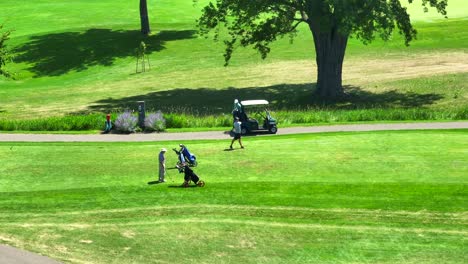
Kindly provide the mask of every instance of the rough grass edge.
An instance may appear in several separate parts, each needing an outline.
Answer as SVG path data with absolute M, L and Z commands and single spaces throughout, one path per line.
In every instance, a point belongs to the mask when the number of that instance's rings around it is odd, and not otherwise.
M 398 109 L 388 109 L 382 108 L 347 110 L 284 110 L 272 112 L 272 114 L 278 121 L 279 126 L 311 125 L 362 122 L 403 121 L 453 121 L 468 120 L 468 106 L 456 109 L 426 109 L 422 108 Z M 71 115 L 60 117 L 52 117 L 33 119 L 20 119 L 16 120 L 6 119 L 0 119 L 0 131 L 78 131 L 103 130 L 105 126 L 105 114 L 97 113 L 82 115 Z M 232 114 L 201 115 L 174 113 L 164 114 L 166 129 L 205 129 L 232 126 Z M 111 119 L 115 120 L 119 113 L 111 113 Z

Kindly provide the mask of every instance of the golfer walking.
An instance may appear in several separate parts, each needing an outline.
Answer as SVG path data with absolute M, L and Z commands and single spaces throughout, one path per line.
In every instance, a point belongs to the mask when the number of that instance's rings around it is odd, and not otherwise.
M 243 150 L 244 146 L 242 145 L 241 138 L 241 126 L 242 122 L 239 121 L 239 117 L 235 117 L 234 128 L 234 137 L 232 141 L 231 142 L 230 149 L 233 149 L 233 146 L 232 146 L 235 140 L 238 140 L 241 147 Z
M 167 150 L 164 148 L 162 148 L 159 154 L 159 182 L 161 183 L 165 182 L 166 167 L 165 164 L 165 156 L 164 156 Z

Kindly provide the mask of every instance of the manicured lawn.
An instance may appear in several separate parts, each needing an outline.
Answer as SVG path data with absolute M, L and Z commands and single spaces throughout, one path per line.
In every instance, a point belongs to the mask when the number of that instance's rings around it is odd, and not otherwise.
M 158 149 L 176 147 L 179 142 L 125 143 L 0 143 L 0 242 L 41 253 L 71 263 L 134 263 L 364 263 L 459 263 L 464 259 L 467 233 L 468 130 L 455 131 L 415 131 L 360 133 L 340 133 L 244 138 L 245 150 L 225 151 L 230 140 L 185 142 L 198 157 L 199 165 L 195 170 L 207 184 L 204 188 L 179 188 L 183 176 L 174 170 L 168 170 L 167 184 L 147 184 L 156 179 Z M 168 151 L 168 165 L 175 164 L 176 156 Z
M 6 28 L 14 29 L 9 44 L 16 56 L 9 68 L 17 73 L 17 81 L 0 79 L 0 119 L 13 120 L 107 111 L 114 109 L 134 108 L 136 100 L 145 100 L 150 108 L 161 109 L 166 113 L 181 113 L 220 114 L 228 112 L 234 98 L 248 99 L 269 98 L 277 110 L 294 110 L 298 107 L 322 107 L 322 103 L 312 97 L 316 77 L 311 32 L 302 26 L 293 45 L 285 38 L 272 45 L 272 52 L 265 62 L 252 49 L 237 49 L 230 67 L 223 67 L 223 44 L 197 36 L 195 21 L 206 1 L 201 1 L 195 6 L 189 1 L 148 1 L 153 32 L 149 38 L 143 39 L 139 32 L 138 4 L 122 0 L 93 3 L 86 1 L 69 1 L 65 3 L 50 1 L 17 2 L 4 0 L 0 4 Z M 344 82 L 347 92 L 364 94 L 364 108 L 373 108 L 385 99 L 391 100 L 385 108 L 422 107 L 460 111 L 465 108 L 468 95 L 466 83 L 466 45 L 468 41 L 466 13 L 467 7 L 462 0 L 451 0 L 449 4 L 449 20 L 433 13 L 422 14 L 418 3 L 411 6 L 412 17 L 419 32 L 418 38 L 407 49 L 398 35 L 388 42 L 376 41 L 366 47 L 355 39 L 350 39 L 344 66 Z M 143 74 L 135 74 L 135 50 L 142 39 L 148 44 L 152 70 Z M 351 99 L 348 104 L 357 103 Z M 332 104 L 331 108 L 341 108 Z

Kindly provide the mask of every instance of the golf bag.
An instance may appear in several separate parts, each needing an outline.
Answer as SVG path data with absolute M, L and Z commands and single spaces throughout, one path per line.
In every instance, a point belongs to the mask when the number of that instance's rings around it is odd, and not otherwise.
M 197 166 L 196 156 L 189 152 L 189 150 L 184 146 L 182 146 L 180 150 L 181 151 L 179 151 L 174 148 L 173 151 L 175 151 L 178 156 L 178 165 L 185 163 L 186 163 L 190 164 L 188 165 L 193 167 Z
M 193 170 L 189 167 L 186 166 L 184 169 L 184 180 L 187 182 L 193 181 L 196 185 L 198 183 L 199 179 L 198 175 L 195 174 Z
M 204 181 L 200 180 L 199 176 L 188 166 L 187 165 L 185 166 L 179 166 L 179 173 L 184 173 L 184 182 L 183 186 L 186 187 L 188 187 L 191 180 L 194 184 L 195 184 L 200 187 L 202 187 L 205 185 Z
M 243 111 L 236 110 L 232 112 L 233 114 L 233 122 L 235 122 L 236 118 L 240 118 L 238 119 L 242 122 L 246 122 L 248 118 L 247 119 L 247 114 Z

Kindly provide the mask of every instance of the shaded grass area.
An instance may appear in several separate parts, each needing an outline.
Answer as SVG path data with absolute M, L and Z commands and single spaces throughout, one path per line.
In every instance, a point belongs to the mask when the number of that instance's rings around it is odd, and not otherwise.
M 436 103 L 444 98 L 443 94 L 429 93 L 401 92 L 397 90 L 392 90 L 379 93 L 373 93 L 365 90 L 359 87 L 351 86 L 346 86 L 344 90 L 348 93 L 345 98 L 335 101 L 326 101 L 313 95 L 316 88 L 316 84 L 307 83 L 305 84 L 284 84 L 262 87 L 230 88 L 226 89 L 204 88 L 193 89 L 185 88 L 163 91 L 152 92 L 147 94 L 115 99 L 110 98 L 97 101 L 97 102 L 88 108 L 92 111 L 102 111 L 106 109 L 112 109 L 112 107 L 124 109 L 128 107 L 134 107 L 136 101 L 144 101 L 149 108 L 158 108 L 168 112 L 188 112 L 205 114 L 214 113 L 231 112 L 232 98 L 266 99 L 273 104 L 276 109 L 287 109 L 313 107 L 320 107 L 336 109 L 347 109 L 386 108 L 395 107 L 404 108 L 429 106 Z
M 197 141 L 183 142 L 198 156 L 199 166 L 194 169 L 208 184 L 203 188 L 174 188 L 182 182 L 182 175 L 168 169 L 167 184 L 148 185 L 157 175 L 157 153 L 160 148 L 177 146 L 178 142 L 124 143 L 0 143 L 0 176 L 0 242 L 23 248 L 74 263 L 85 262 L 110 263 L 114 261 L 155 263 L 161 261 L 184 263 L 226 262 L 265 263 L 331 263 L 379 262 L 398 263 L 418 262 L 437 263 L 457 263 L 464 256 L 468 174 L 467 131 L 419 131 L 346 133 L 244 138 L 245 150 L 224 151 L 230 141 Z M 175 164 L 177 156 L 167 153 L 168 165 Z
M 94 66 L 100 65 L 105 66 L 111 66 L 117 58 L 127 57 L 131 57 L 135 56 L 138 45 L 143 40 L 147 46 L 147 54 L 164 50 L 166 42 L 194 38 L 195 30 L 164 30 L 145 38 L 139 30 L 89 29 L 84 32 L 72 32 L 56 33 L 39 36 L 34 36 L 25 44 L 14 48 L 12 52 L 16 54 L 15 61 L 18 63 L 26 62 L 32 66 L 28 69 L 37 77 L 48 76 L 59 76 L 67 73 L 71 71 L 82 71 Z

